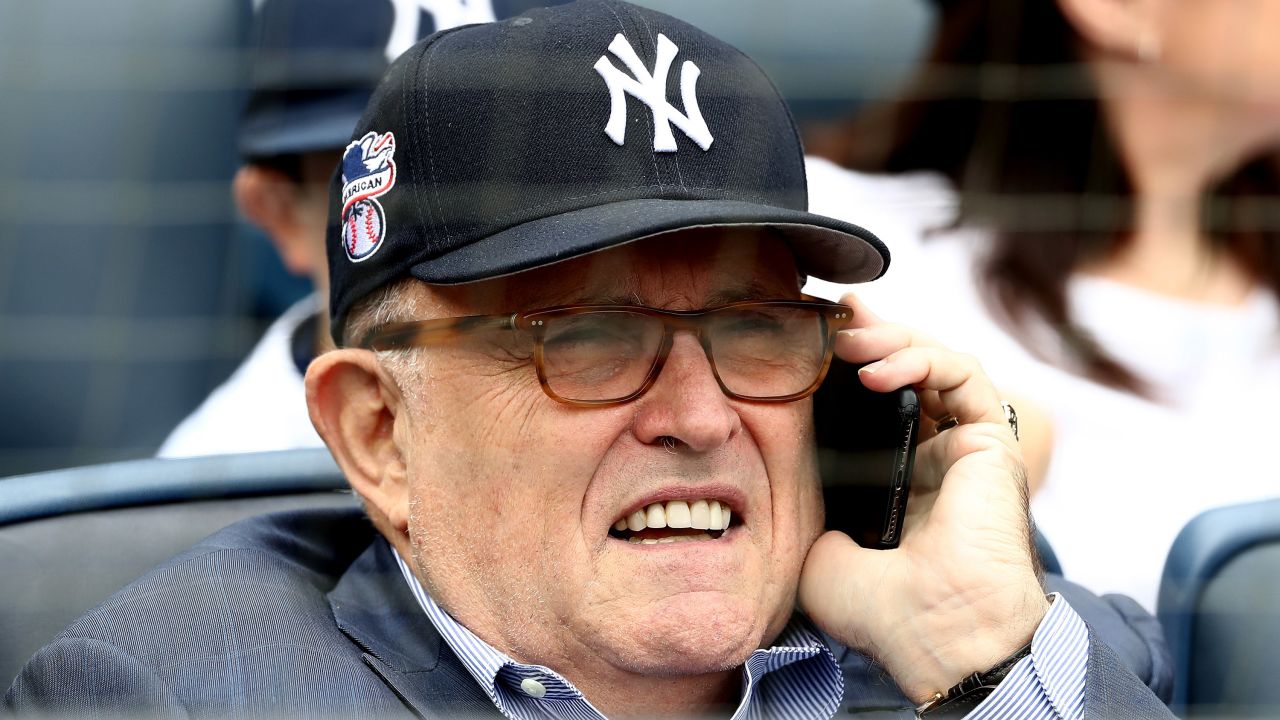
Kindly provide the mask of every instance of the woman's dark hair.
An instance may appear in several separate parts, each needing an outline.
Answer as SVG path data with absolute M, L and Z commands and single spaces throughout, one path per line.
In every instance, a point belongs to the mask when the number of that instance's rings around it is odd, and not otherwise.
M 1082 59 L 1078 39 L 1054 0 L 938 0 L 941 22 L 928 60 L 906 94 L 845 123 L 835 131 L 809 137 L 811 151 L 854 169 L 876 172 L 938 171 L 948 177 L 961 193 L 961 220 L 995 228 L 994 243 L 978 271 L 991 309 L 1038 355 L 1046 351 L 1026 339 L 1032 322 L 1048 322 L 1080 373 L 1102 384 L 1146 395 L 1145 382 L 1076 327 L 1066 300 L 1066 280 L 1085 261 L 1106 257 L 1127 240 L 1132 223 L 1132 186 L 1104 120 L 1095 85 Z M 1256 200 L 1280 188 L 1280 174 L 1272 157 L 1249 164 L 1213 191 L 1203 213 L 1209 235 L 1243 260 L 1272 291 L 1280 290 L 1280 256 L 1274 234 L 1278 228 L 1276 203 Z

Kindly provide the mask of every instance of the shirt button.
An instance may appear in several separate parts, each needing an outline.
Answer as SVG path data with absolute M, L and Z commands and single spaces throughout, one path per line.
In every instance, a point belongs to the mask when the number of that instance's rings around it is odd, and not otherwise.
M 546 689 L 544 685 L 535 679 L 530 678 L 526 678 L 521 681 L 520 688 L 526 694 L 536 699 L 540 699 L 546 695 Z

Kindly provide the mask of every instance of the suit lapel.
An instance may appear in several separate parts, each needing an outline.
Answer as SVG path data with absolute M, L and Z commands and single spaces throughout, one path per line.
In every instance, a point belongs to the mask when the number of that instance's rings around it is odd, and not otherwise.
M 500 716 L 495 706 L 440 636 L 410 592 L 385 540 L 379 536 L 350 567 L 328 596 L 338 627 L 363 650 L 365 663 L 419 716 Z
M 439 717 L 445 718 L 464 717 L 471 718 L 502 717 L 493 703 L 449 649 L 445 647 L 442 654 L 448 654 L 431 671 L 403 672 L 384 662 L 376 656 L 366 652 L 363 657 L 367 665 L 420 717 L 428 718 Z

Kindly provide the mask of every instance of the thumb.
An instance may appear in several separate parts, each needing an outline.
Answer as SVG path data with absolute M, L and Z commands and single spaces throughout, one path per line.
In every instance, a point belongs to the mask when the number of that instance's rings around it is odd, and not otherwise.
M 873 597 L 891 570 L 888 560 L 893 551 L 867 549 L 860 546 L 847 535 L 837 531 L 829 531 L 821 536 L 810 549 L 801 573 L 798 597 L 800 607 L 819 628 L 847 646 L 867 652 L 875 653 L 868 630 L 877 621 L 868 610 L 878 605 Z

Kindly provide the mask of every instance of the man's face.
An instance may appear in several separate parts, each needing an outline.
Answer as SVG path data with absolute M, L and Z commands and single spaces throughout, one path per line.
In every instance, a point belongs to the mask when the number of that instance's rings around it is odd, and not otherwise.
M 751 651 L 773 639 L 790 617 L 804 553 L 820 532 L 821 514 L 809 401 L 759 405 L 730 400 L 719 389 L 703 349 L 690 333 L 677 333 L 669 359 L 653 387 L 639 399 L 619 406 L 589 409 L 559 404 L 541 391 L 533 365 L 531 340 L 507 333 L 420 351 L 423 377 L 405 379 L 409 422 L 396 425 L 411 484 L 410 535 L 416 569 L 440 604 L 480 637 L 517 658 L 562 669 L 611 667 L 626 673 L 685 675 L 721 671 L 742 664 Z M 698 309 L 740 299 L 793 299 L 799 296 L 795 263 L 783 242 L 757 230 L 700 230 L 655 238 L 500 280 L 428 290 L 429 317 L 501 313 L 574 303 L 632 303 L 667 309 Z M 730 528 L 716 538 L 647 545 L 610 536 L 616 523 L 656 503 L 717 501 L 731 512 Z

